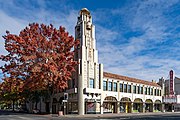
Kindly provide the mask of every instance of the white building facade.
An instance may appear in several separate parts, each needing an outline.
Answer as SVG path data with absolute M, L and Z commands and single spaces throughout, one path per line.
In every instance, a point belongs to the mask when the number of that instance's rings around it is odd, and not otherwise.
M 126 113 L 139 112 L 156 112 L 163 111 L 162 98 L 162 88 L 156 83 L 123 76 L 110 73 L 104 72 L 103 68 L 103 64 L 98 64 L 98 52 L 96 48 L 95 27 L 92 22 L 92 17 L 89 11 L 85 7 L 80 11 L 75 29 L 75 38 L 80 40 L 80 44 L 75 50 L 75 60 L 79 61 L 79 65 L 76 69 L 76 73 L 73 74 L 73 78 L 68 84 L 69 88 L 63 92 L 58 93 L 54 96 L 53 103 L 53 113 L 58 113 L 58 111 L 62 111 L 66 114 L 78 113 L 79 115 L 90 114 L 118 113 L 122 112 Z M 48 112 L 49 103 L 46 103 L 44 111 Z M 63 97 L 66 95 L 66 98 Z
M 95 27 L 92 22 L 92 17 L 89 11 L 84 7 L 80 12 L 75 29 L 75 38 L 80 40 L 80 44 L 76 51 L 75 59 L 79 61 L 79 66 L 78 66 L 76 74 L 73 75 L 73 80 L 69 85 L 70 90 L 65 91 L 68 93 L 69 97 L 67 101 L 67 106 L 66 113 L 77 113 L 81 115 L 85 114 L 98 113 L 116 113 L 123 112 L 127 113 L 136 112 L 149 112 L 162 111 L 162 92 L 161 88 L 157 83 L 140 80 L 133 78 L 118 75 L 104 72 L 103 69 L 103 65 L 98 63 L 98 53 L 96 47 L 95 31 Z
M 165 111 L 169 112 L 173 112 L 180 111 L 180 88 L 179 90 L 180 86 L 180 78 L 176 77 L 175 76 L 173 70 L 171 70 L 169 74 L 170 78 L 164 81 L 163 80 L 164 86 L 164 90 L 165 92 L 163 96 L 163 103 L 165 106 Z

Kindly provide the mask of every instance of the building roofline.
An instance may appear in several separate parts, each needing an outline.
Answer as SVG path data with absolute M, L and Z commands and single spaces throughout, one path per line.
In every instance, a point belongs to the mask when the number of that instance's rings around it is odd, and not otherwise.
M 174 80 L 175 79 L 176 79 L 180 80 L 180 78 L 175 76 Z
M 148 81 L 135 78 L 133 78 L 125 76 L 120 75 L 107 72 L 103 72 L 103 76 L 107 78 L 112 78 L 118 80 L 128 81 L 129 82 L 138 83 L 142 84 L 147 85 L 158 87 L 162 87 L 161 86 L 154 82 L 152 82 Z
M 80 15 L 82 15 L 84 13 L 90 15 L 90 13 L 88 9 L 86 8 L 82 8 L 80 11 Z

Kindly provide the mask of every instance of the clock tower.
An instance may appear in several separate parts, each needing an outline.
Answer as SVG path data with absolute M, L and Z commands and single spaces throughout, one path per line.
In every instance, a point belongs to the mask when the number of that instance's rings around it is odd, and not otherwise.
M 92 17 L 89 11 L 85 8 L 84 8 L 80 11 L 75 29 L 75 38 L 80 40 L 80 44 L 77 49 L 76 47 L 75 59 L 78 61 L 79 61 L 79 65 L 76 71 L 77 75 L 76 73 L 75 81 L 77 81 L 78 93 L 78 113 L 81 115 L 88 112 L 88 109 L 84 107 L 87 106 L 88 102 L 89 99 L 93 100 L 91 102 L 95 101 L 95 103 L 98 99 L 100 100 L 101 93 L 102 87 L 101 88 L 102 83 L 101 83 L 103 75 L 103 65 L 98 63 L 98 52 L 96 49 L 95 31 L 95 27 L 92 23 Z M 94 105 L 96 106 L 94 111 L 99 111 L 100 109 L 100 102 L 99 105 L 97 104 Z

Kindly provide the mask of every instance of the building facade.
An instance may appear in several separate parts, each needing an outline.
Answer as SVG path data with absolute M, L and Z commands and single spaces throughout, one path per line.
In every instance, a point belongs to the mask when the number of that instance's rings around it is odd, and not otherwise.
M 169 73 L 169 79 L 165 80 L 164 79 L 162 83 L 164 83 L 164 92 L 165 90 L 163 97 L 163 103 L 165 106 L 165 111 L 172 112 L 176 111 L 180 111 L 180 88 L 179 90 L 180 86 L 180 78 L 176 77 L 175 76 L 173 71 L 172 69 Z
M 150 82 L 133 78 L 128 77 L 109 73 L 103 71 L 103 65 L 98 63 L 98 52 L 96 48 L 95 27 L 92 22 L 92 17 L 89 11 L 85 7 L 80 11 L 75 29 L 75 38 L 80 40 L 80 45 L 76 50 L 75 59 L 79 61 L 79 66 L 78 66 L 76 74 L 73 75 L 73 80 L 69 84 L 69 90 L 66 90 L 66 93 L 68 93 L 68 97 L 66 109 L 66 113 L 77 113 L 82 115 L 84 114 L 99 113 L 103 114 L 104 113 L 116 113 L 123 112 L 127 113 L 136 112 L 147 112 L 162 111 L 162 91 L 161 86 L 154 82 Z
M 151 82 L 138 79 L 115 74 L 106 72 L 104 72 L 103 68 L 103 64 L 98 64 L 98 52 L 96 48 L 95 27 L 92 22 L 92 17 L 89 11 L 85 7 L 80 11 L 75 28 L 75 38 L 80 40 L 80 44 L 75 50 L 75 59 L 80 63 L 76 69 L 76 73 L 74 73 L 72 79 L 68 84 L 69 88 L 64 91 L 65 92 L 58 93 L 54 96 L 52 110 L 53 108 L 53 113 L 58 113 L 58 111 L 62 111 L 67 114 L 77 113 L 81 115 L 86 114 L 94 114 L 115 113 L 119 113 L 124 112 L 122 113 L 143 112 L 156 112 L 163 111 L 162 98 L 162 94 L 163 90 L 162 87 L 155 82 Z M 47 101 L 43 109 L 41 107 L 40 109 L 46 112 L 50 111 L 49 110 L 49 105 Z

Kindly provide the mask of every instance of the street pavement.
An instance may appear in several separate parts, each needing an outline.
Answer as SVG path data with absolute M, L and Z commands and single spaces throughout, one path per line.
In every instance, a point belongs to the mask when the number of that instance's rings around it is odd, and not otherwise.
M 180 113 L 178 112 L 173 113 L 169 112 L 163 113 L 159 112 L 161 113 L 131 113 L 125 114 L 127 113 L 111 114 L 95 115 L 90 114 L 92 115 L 77 116 L 79 115 L 75 116 L 73 114 L 71 118 L 71 115 L 64 116 L 60 117 L 62 116 L 58 117 L 62 120 L 180 120 Z
M 17 112 L 7 111 L 0 110 L 0 120 L 51 120 L 52 117 L 49 115 L 39 115 L 33 114 L 21 113 Z
M 58 116 L 57 114 L 49 115 L 50 114 L 46 115 L 31 114 L 21 113 L 16 113 L 8 111 L 1 111 L 0 109 L 0 120 L 180 120 L 180 114 L 179 112 L 171 113 L 131 113 L 125 114 L 127 113 L 111 114 L 94 114 L 80 115 L 70 114 L 72 115 Z

